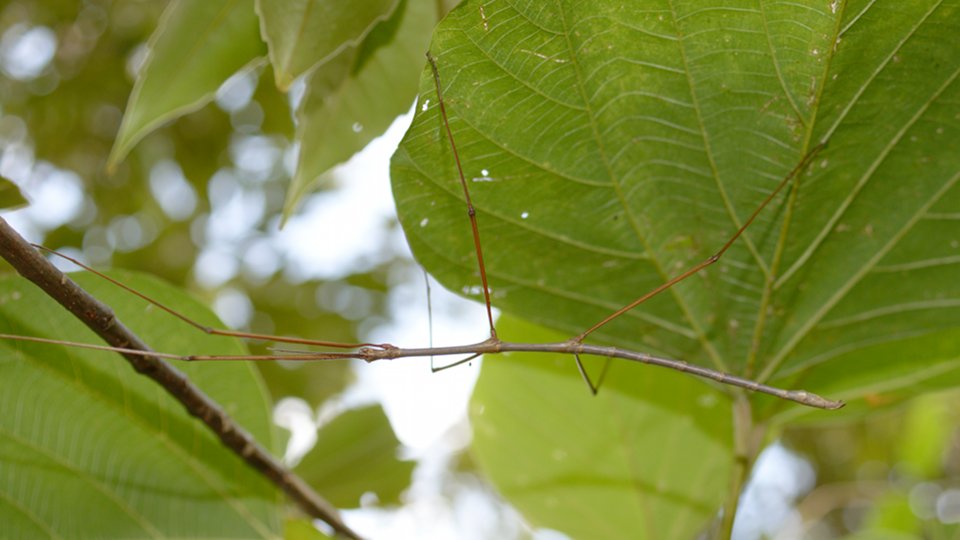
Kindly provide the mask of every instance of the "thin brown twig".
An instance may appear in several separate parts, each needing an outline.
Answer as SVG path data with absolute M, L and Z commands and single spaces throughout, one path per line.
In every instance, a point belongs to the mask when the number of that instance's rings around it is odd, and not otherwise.
M 183 405 L 189 414 L 201 420 L 221 441 L 224 445 L 283 491 L 307 514 L 326 523 L 343 537 L 354 539 L 361 538 L 341 520 L 335 507 L 310 488 L 303 480 L 281 464 L 214 401 L 193 384 L 185 375 L 162 359 L 173 356 L 155 353 L 136 335 L 124 326 L 109 307 L 90 295 L 65 275 L 24 239 L 0 217 L 0 254 L 24 277 L 31 281 L 58 302 L 105 341 L 110 346 L 93 346 L 86 344 L 88 348 L 101 348 L 121 353 L 137 372 L 152 379 Z M 44 342 L 43 338 L 35 338 L 30 341 Z
M 440 347 L 410 348 L 391 347 L 387 348 L 362 348 L 354 352 L 308 352 L 279 355 L 181 355 L 64 341 L 35 337 L 0 334 L 1 339 L 57 344 L 90 349 L 109 350 L 126 354 L 156 357 L 184 361 L 316 361 L 350 359 L 358 359 L 368 362 L 414 357 L 463 355 L 470 354 L 472 359 L 480 355 L 516 352 L 550 353 L 573 355 L 588 355 L 619 359 L 662 367 L 692 375 L 719 383 L 773 396 L 811 407 L 829 410 L 839 409 L 845 405 L 844 401 L 832 400 L 804 390 L 786 390 L 683 361 L 660 357 L 649 354 L 615 347 L 586 344 L 571 340 L 560 342 L 536 343 L 509 342 L 491 339 L 474 344 Z

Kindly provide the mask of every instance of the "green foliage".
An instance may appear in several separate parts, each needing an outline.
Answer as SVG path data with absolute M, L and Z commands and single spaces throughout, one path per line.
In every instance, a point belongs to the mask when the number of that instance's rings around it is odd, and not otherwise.
M 109 162 L 114 166 L 127 155 L 131 148 L 147 134 L 165 122 L 201 107 L 213 98 L 216 90 L 227 78 L 265 53 L 265 47 L 257 38 L 256 28 L 257 22 L 252 0 L 220 0 L 199 2 L 174 0 L 168 6 L 149 44 L 149 51 L 130 98 Z
M 330 60 L 347 49 L 360 45 L 378 23 L 387 19 L 396 9 L 401 0 L 372 0 L 355 3 L 348 3 L 325 0 L 292 0 L 284 2 L 257 0 L 256 5 L 260 18 L 262 35 L 269 45 L 270 59 L 275 71 L 277 86 L 285 91 L 295 79 Z
M 323 173 L 348 158 L 386 130 L 395 117 L 408 110 L 417 89 L 418 73 L 436 16 L 433 3 L 423 0 L 401 0 L 391 17 L 375 26 L 361 46 L 346 49 L 310 77 L 307 91 L 297 111 L 298 137 L 301 147 L 297 169 L 286 197 L 284 217 L 289 217 L 303 197 L 320 183 Z
M 317 444 L 294 470 L 299 474 L 334 504 L 342 508 L 355 508 L 360 506 L 361 496 L 369 492 L 375 495 L 380 504 L 389 505 L 399 504 L 399 495 L 409 485 L 414 462 L 398 460 L 399 444 L 381 407 L 376 405 L 344 412 L 319 430 Z
M 957 283 L 960 147 L 960 6 L 954 1 L 849 0 L 785 3 L 727 0 L 664 2 L 469 0 L 449 15 L 432 38 L 453 130 L 476 206 L 495 304 L 506 312 L 501 336 L 520 341 L 563 340 L 716 251 L 803 156 L 825 141 L 812 166 L 765 210 L 720 262 L 599 330 L 590 339 L 659 354 L 851 402 L 843 413 L 815 412 L 766 397 L 748 396 L 753 418 L 733 422 L 730 390 L 661 369 L 614 363 L 599 397 L 590 398 L 569 358 L 529 355 L 487 359 L 473 399 L 474 458 L 500 493 L 532 523 L 583 537 L 687 538 L 716 533 L 716 517 L 739 491 L 732 464 L 753 458 L 765 442 L 778 435 L 817 464 L 820 484 L 853 484 L 856 496 L 811 519 L 851 538 L 950 537 L 956 529 L 916 510 L 914 487 L 943 493 L 956 470 L 945 451 L 957 423 L 954 402 L 937 395 L 879 417 L 875 410 L 960 382 Z M 1 113 L 23 117 L 40 158 L 80 173 L 97 207 L 46 237 L 48 245 L 80 245 L 121 265 L 147 268 L 186 285 L 208 211 L 206 179 L 230 168 L 231 139 L 254 133 L 284 152 L 291 139 L 300 149 L 296 170 L 288 180 L 278 164 L 261 186 L 267 215 L 289 214 L 326 173 L 378 135 L 420 94 L 413 126 L 393 161 L 394 192 L 404 230 L 417 259 L 449 289 L 480 298 L 474 246 L 430 71 L 418 69 L 441 5 L 425 0 L 384 0 L 358 5 L 308 0 L 173 2 L 157 22 L 155 4 L 23 2 L 32 21 L 61 29 L 57 69 L 24 84 L 0 78 Z M 19 536 L 279 536 L 284 508 L 272 487 L 238 461 L 167 397 L 112 356 L 0 342 L 0 522 Z M 396 504 L 411 475 L 381 408 L 347 411 L 319 431 L 319 444 L 296 469 L 339 507 L 355 507 L 364 491 L 375 491 L 382 504 Z M 351 379 L 349 366 L 264 367 L 183 365 L 184 370 L 266 444 L 273 440 L 263 379 L 275 399 L 295 394 L 316 405 L 342 391 Z M 259 305 L 252 329 L 353 342 L 359 332 L 353 322 L 313 306 L 319 282 L 287 283 L 277 274 L 261 280 L 231 280 Z M 98 241 L 131 216 L 149 225 L 165 219 L 143 186 L 153 167 L 166 158 L 178 162 L 201 199 L 194 221 L 161 224 L 152 242 L 127 253 Z M 240 345 L 196 336 L 123 294 L 85 280 L 158 350 L 231 353 Z M 90 342 L 93 336 L 13 280 L 5 280 L 0 313 L 13 332 Z M 229 77 L 245 69 L 259 77 L 250 123 L 239 113 L 205 107 Z M 152 33 L 132 94 L 122 76 L 137 45 Z M 194 311 L 194 301 L 135 276 L 133 284 Z M 391 279 L 384 267 L 360 277 L 364 288 L 380 292 Z M 291 539 L 319 535 L 308 522 L 289 520 L 283 533 Z M 298 77 L 305 85 L 292 128 L 287 91 Z M 14 5 L 0 10 L 0 27 L 26 14 Z M 857 521 L 838 516 L 868 498 Z M 101 172 L 111 144 L 114 177 Z M 894 464 L 876 475 L 862 473 L 877 463 Z M 814 489 L 807 502 L 814 507 L 825 495 Z M 0 121 L 0 140 L 17 130 Z M 595 378 L 601 362 L 584 359 Z M 121 124 L 118 107 L 130 95 Z M 279 196 L 277 181 L 292 184 Z
M 175 0 L 168 6 L 150 42 L 148 55 L 133 91 L 109 161 L 114 168 L 142 138 L 165 123 L 189 113 L 210 102 L 221 84 L 243 67 L 256 67 L 267 50 L 278 89 L 286 92 L 295 79 L 307 75 L 305 93 L 296 114 L 298 122 L 296 138 L 301 147 L 297 168 L 285 202 L 284 218 L 289 217 L 303 197 L 317 186 L 322 174 L 347 159 L 385 131 L 392 121 L 409 107 L 416 93 L 416 72 L 438 13 L 436 4 L 427 0 L 382 0 L 361 3 L 362 10 L 351 4 L 313 0 L 286 2 L 256 2 L 256 14 L 250 0 L 224 0 L 198 3 Z M 267 49 L 255 35 L 257 20 Z M 380 90 L 389 87 L 391 91 L 382 95 Z
M 882 383 L 887 390 L 911 385 L 951 368 L 958 352 L 955 266 L 960 126 L 956 120 L 960 44 L 945 37 L 958 28 L 957 8 L 936 2 L 901 4 L 805 8 L 780 4 L 753 9 L 696 4 L 623 9 L 621 3 L 559 4 L 466 2 L 438 28 L 431 47 L 438 59 L 453 129 L 479 214 L 495 302 L 502 309 L 571 333 L 582 330 L 611 311 L 716 251 L 779 181 L 817 142 L 829 143 L 790 194 L 761 215 L 719 263 L 597 332 L 596 339 L 655 352 L 789 386 L 802 379 L 805 389 L 854 400 Z M 401 219 L 419 261 L 454 291 L 475 288 L 474 249 L 458 195 L 460 188 L 435 101 L 432 78 L 426 70 L 421 82 L 422 106 L 395 159 L 393 177 Z M 867 360 L 857 355 L 869 346 L 871 369 L 853 369 Z
M 0 176 L 0 209 L 8 210 L 13 209 L 27 205 L 28 201 L 24 197 L 17 185 L 7 178 Z
M 575 538 L 620 538 L 629 532 L 630 538 L 692 538 L 704 530 L 723 501 L 731 472 L 732 445 L 731 406 L 705 384 L 676 372 L 654 377 L 632 365 L 613 364 L 601 393 L 592 400 L 569 357 L 544 354 L 509 354 L 486 359 L 471 405 L 471 420 L 474 430 L 473 450 L 481 467 L 502 494 L 534 524 L 559 530 Z M 558 341 L 565 336 L 504 316 L 498 329 L 505 340 Z
M 307 520 L 299 519 L 297 520 L 289 520 L 286 524 L 284 530 L 284 540 L 325 540 L 331 538 L 322 533 Z
M 1 341 L 0 364 L 0 517 L 6 537 L 279 537 L 282 499 L 275 487 L 217 440 L 201 422 L 186 414 L 182 406 L 116 354 L 21 342 Z M 112 306 L 118 316 L 152 345 L 167 352 L 244 354 L 242 342 L 183 331 L 183 324 L 95 276 L 78 275 L 81 286 Z M 252 365 L 238 364 L 182 364 L 177 367 L 268 448 L 274 445 L 267 395 Z M 26 280 L 7 275 L 0 282 L 2 332 L 94 343 L 97 336 Z M 218 324 L 213 315 L 179 290 L 141 275 L 125 273 L 116 277 L 208 324 Z
M 715 252 L 794 166 L 820 142 L 828 143 L 789 191 L 763 212 L 720 262 L 600 329 L 590 339 L 660 354 L 770 382 L 853 401 L 849 414 L 956 383 L 960 344 L 957 269 L 960 150 L 960 43 L 950 37 L 960 30 L 960 6 L 939 2 L 824 2 L 810 5 L 736 2 L 559 3 L 467 1 L 454 10 L 436 30 L 431 47 L 439 66 L 450 122 L 477 212 L 494 304 L 509 313 L 575 335 L 609 313 Z M 431 71 L 424 69 L 415 121 L 394 158 L 392 175 L 399 214 L 417 260 L 450 289 L 480 297 L 474 251 L 453 156 L 440 115 Z M 511 456 L 515 475 L 551 455 L 556 442 L 531 436 Z M 804 413 L 822 421 L 826 414 L 751 395 L 757 422 L 781 413 L 781 422 Z M 490 473 L 498 487 L 519 505 L 510 473 Z M 673 376 L 648 368 L 643 375 L 657 388 Z M 589 397 L 551 393 L 551 400 L 582 404 Z M 580 471 L 605 466 L 602 452 Z M 478 388 L 486 388 L 493 369 L 484 369 Z M 678 394 L 671 407 L 682 410 L 689 405 Z M 596 520 L 615 523 L 614 510 Z M 647 392 L 637 387 L 631 395 L 642 401 Z

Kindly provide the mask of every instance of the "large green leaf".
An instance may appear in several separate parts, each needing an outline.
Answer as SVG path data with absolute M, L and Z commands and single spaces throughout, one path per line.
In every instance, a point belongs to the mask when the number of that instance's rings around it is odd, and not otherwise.
M 256 7 L 260 16 L 262 33 L 269 46 L 269 56 L 275 72 L 277 87 L 287 89 L 292 82 L 315 66 L 328 61 L 350 47 L 358 45 L 377 23 L 388 18 L 401 0 L 366 0 L 355 2 L 343 2 L 327 0 L 300 0 L 270 1 L 257 0 Z
M 827 1 L 792 3 L 761 1 L 526 2 L 503 0 L 461 3 L 439 27 L 431 47 L 438 59 L 453 130 L 475 202 L 495 304 L 507 311 L 573 334 L 717 250 L 800 159 L 820 142 L 829 143 L 799 180 L 767 209 L 717 264 L 601 329 L 591 339 L 649 351 L 847 400 L 895 390 L 911 396 L 932 386 L 956 383 L 960 354 L 960 188 L 960 39 L 960 5 L 955 1 Z M 417 259 L 447 287 L 476 296 L 479 291 L 474 249 L 451 151 L 444 132 L 429 71 L 423 73 L 417 117 L 393 160 L 393 182 L 401 220 Z
M 195 1 L 173 0 L 168 6 L 150 41 L 147 59 L 139 73 L 109 159 L 110 164 L 115 165 L 145 136 L 164 123 L 199 108 L 211 100 L 222 83 L 233 74 L 265 54 L 265 44 L 259 39 L 257 18 L 252 0 L 215 0 Z
M 297 112 L 300 152 L 296 171 L 287 195 L 284 212 L 289 215 L 303 196 L 321 179 L 321 175 L 333 166 L 346 160 L 387 129 L 397 116 L 408 111 L 416 95 L 419 71 L 435 20 L 436 4 L 430 0 L 402 0 L 392 16 L 375 27 L 358 48 L 350 48 L 314 71 L 309 80 L 306 93 Z
M 619 363 L 610 369 L 608 383 L 597 397 L 593 398 L 573 367 L 573 358 L 548 354 L 512 355 L 486 358 L 470 409 L 474 433 L 473 451 L 480 465 L 497 487 L 534 524 L 559 530 L 575 538 L 692 539 L 716 517 L 731 472 L 731 405 L 706 384 L 684 375 Z M 506 317 L 501 319 L 500 330 L 505 338 L 550 341 L 564 336 Z
M 220 443 L 200 421 L 186 414 L 183 407 L 151 380 L 136 373 L 125 360 L 115 354 L 28 343 L 4 341 L 0 343 L 0 518 L 5 536 L 24 538 L 41 537 L 136 538 L 174 537 L 275 538 L 281 535 L 282 507 L 278 491 L 258 473 Z M 119 316 L 155 348 L 166 352 L 240 354 L 245 350 L 239 342 L 206 336 L 98 278 L 80 274 L 76 279 L 88 290 L 114 307 Z M 267 394 L 251 365 L 238 363 L 178 364 L 177 366 L 265 446 L 274 446 Z M 3 332 L 101 344 L 89 330 L 24 279 L 7 275 L 0 280 L 0 324 Z M 147 277 L 123 274 L 123 281 L 207 324 L 217 324 L 215 317 L 181 292 Z

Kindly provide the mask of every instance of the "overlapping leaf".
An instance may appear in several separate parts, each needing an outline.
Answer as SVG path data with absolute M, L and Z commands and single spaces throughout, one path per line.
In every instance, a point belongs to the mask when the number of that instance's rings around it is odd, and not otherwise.
M 430 48 L 437 58 L 452 129 L 477 211 L 494 304 L 506 311 L 573 335 L 716 251 L 804 156 L 825 141 L 811 166 L 756 221 L 720 262 L 602 328 L 590 338 L 854 401 L 852 411 L 957 382 L 960 353 L 960 284 L 955 278 L 960 255 L 960 95 L 960 42 L 949 37 L 960 30 L 960 4 L 945 1 L 743 2 L 733 0 L 608 2 L 493 0 L 462 3 L 439 27 Z M 476 257 L 452 151 L 445 133 L 430 72 L 424 70 L 416 119 L 393 160 L 394 191 L 404 229 L 418 260 L 447 287 L 479 299 Z M 507 459 L 486 460 L 485 469 L 505 495 L 536 522 L 590 537 L 559 510 L 535 503 L 515 477 L 564 447 L 579 448 L 576 438 L 562 434 L 567 419 L 592 406 L 585 391 L 555 387 L 549 375 L 520 384 L 486 366 L 475 398 L 496 421 L 474 431 L 479 449 L 507 439 L 493 425 L 501 422 L 526 443 Z M 649 390 L 673 376 L 647 368 L 641 381 L 619 386 L 640 411 L 664 399 L 677 409 L 690 406 L 683 395 L 652 397 Z M 600 478 L 607 464 L 603 452 L 549 477 Z M 600 509 L 590 523 L 619 523 L 616 536 L 635 536 L 647 522 Z M 528 416 L 550 424 L 549 429 L 517 429 L 536 402 L 550 402 L 560 413 L 555 420 L 546 410 Z M 754 396 L 759 417 L 807 410 Z M 672 493 L 691 501 L 700 488 L 690 481 Z M 635 488 L 653 502 L 663 495 L 650 485 Z M 671 524 L 681 512 L 675 508 L 659 516 Z M 651 432 L 644 444 L 663 445 L 663 438 Z M 634 417 L 624 430 L 640 429 L 643 419 Z M 644 447 L 635 455 L 656 460 Z
M 99 353 L 58 346 L 2 341 L 0 355 L 0 517 L 6 537 L 210 537 L 233 538 L 278 537 L 281 533 L 281 496 L 268 481 L 220 443 L 199 420 L 189 416 L 182 406 L 152 381 L 136 373 L 125 360 L 112 353 Z M 183 324 L 101 280 L 80 275 L 79 282 L 99 298 L 111 304 L 123 320 L 155 347 L 170 352 L 243 354 L 239 342 L 209 337 L 183 328 Z M 270 447 L 273 437 L 268 400 L 262 384 L 249 364 L 178 365 L 192 381 L 213 398 L 262 443 Z M 34 286 L 15 276 L 0 279 L 0 316 L 3 332 L 97 343 L 96 336 Z M 123 275 L 124 281 L 159 299 L 185 308 L 187 314 L 214 325 L 214 317 L 180 292 L 143 277 Z
M 464 3 L 443 22 L 434 41 L 453 129 L 478 212 L 495 304 L 510 312 L 574 334 L 718 249 L 781 179 L 819 142 L 829 143 L 797 183 L 764 212 L 721 262 L 601 329 L 593 338 L 845 398 L 902 389 L 910 394 L 922 380 L 949 385 L 960 354 L 960 283 L 955 278 L 960 256 L 960 83 L 960 42 L 949 37 L 960 31 L 960 9 L 956 2 L 736 2 L 530 2 L 502 0 Z M 474 251 L 450 149 L 439 117 L 432 78 L 423 72 L 421 110 L 393 162 L 394 187 L 402 221 L 417 258 L 449 288 L 479 293 Z
M 278 87 L 286 90 L 294 80 L 316 66 L 330 60 L 348 48 L 359 45 L 367 35 L 379 22 L 387 19 L 396 9 L 401 0 L 365 0 L 357 2 L 341 2 L 326 0 L 303 0 L 269 1 L 257 0 L 257 10 L 260 16 L 262 33 L 269 46 L 270 60 L 274 67 Z
M 710 525 L 725 495 L 731 468 L 731 404 L 699 381 L 676 373 L 655 377 L 633 365 L 614 365 L 602 393 L 592 400 L 573 366 L 572 358 L 553 355 L 510 355 L 486 358 L 470 409 L 475 438 L 472 452 L 498 488 L 534 525 L 551 527 L 576 538 L 691 539 Z M 499 329 L 506 338 L 552 341 L 564 336 L 504 317 Z
M 202 106 L 210 101 L 221 84 L 237 71 L 265 54 L 266 48 L 258 36 L 258 21 L 252 0 L 213 0 L 200 2 L 175 0 L 168 5 L 160 23 L 150 40 L 148 53 L 129 100 L 109 161 L 115 165 L 146 135 L 164 123 Z
M 436 5 L 428 0 L 402 0 L 388 19 L 375 26 L 360 46 L 347 49 L 315 71 L 308 81 L 306 92 L 297 112 L 300 152 L 296 171 L 285 203 L 285 215 L 292 213 L 300 199 L 318 182 L 324 172 L 349 158 L 386 130 L 396 117 L 408 110 L 416 95 L 419 70 L 436 18 Z

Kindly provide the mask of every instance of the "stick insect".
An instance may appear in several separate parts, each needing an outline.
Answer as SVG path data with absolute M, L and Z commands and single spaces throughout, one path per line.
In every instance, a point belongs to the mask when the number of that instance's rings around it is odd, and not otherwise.
M 563 342 L 547 343 L 519 343 L 503 341 L 497 335 L 493 314 L 490 290 L 481 241 L 481 230 L 449 121 L 436 59 L 428 52 L 427 57 L 433 76 L 438 103 L 447 139 L 453 154 L 470 225 L 489 329 L 489 338 L 479 343 L 442 347 L 403 348 L 387 343 L 342 343 L 219 329 L 203 325 L 150 297 L 70 257 L 42 247 L 36 246 L 54 256 L 68 260 L 135 295 L 184 322 L 207 334 L 323 348 L 320 352 L 281 351 L 275 354 L 257 355 L 182 355 L 140 350 L 134 347 L 68 342 L 35 337 L 0 334 L 0 338 L 5 339 L 59 344 L 88 349 L 108 350 L 128 355 L 180 361 L 275 361 L 279 360 L 307 362 L 354 358 L 370 362 L 422 356 L 467 356 L 435 370 L 447 369 L 462 364 L 482 355 L 506 352 L 547 352 L 572 355 L 578 369 L 592 394 L 598 393 L 611 358 L 616 358 L 663 367 L 750 391 L 768 394 L 779 398 L 822 409 L 836 409 L 843 406 L 843 402 L 831 400 L 803 390 L 788 390 L 772 387 L 752 380 L 682 361 L 623 349 L 586 343 L 586 339 L 597 330 L 620 316 L 718 261 L 777 195 L 807 167 L 823 145 L 813 147 L 778 184 L 717 252 L 610 314 L 581 333 Z M 596 383 L 589 377 L 581 360 L 582 354 L 607 358 L 607 364 Z

